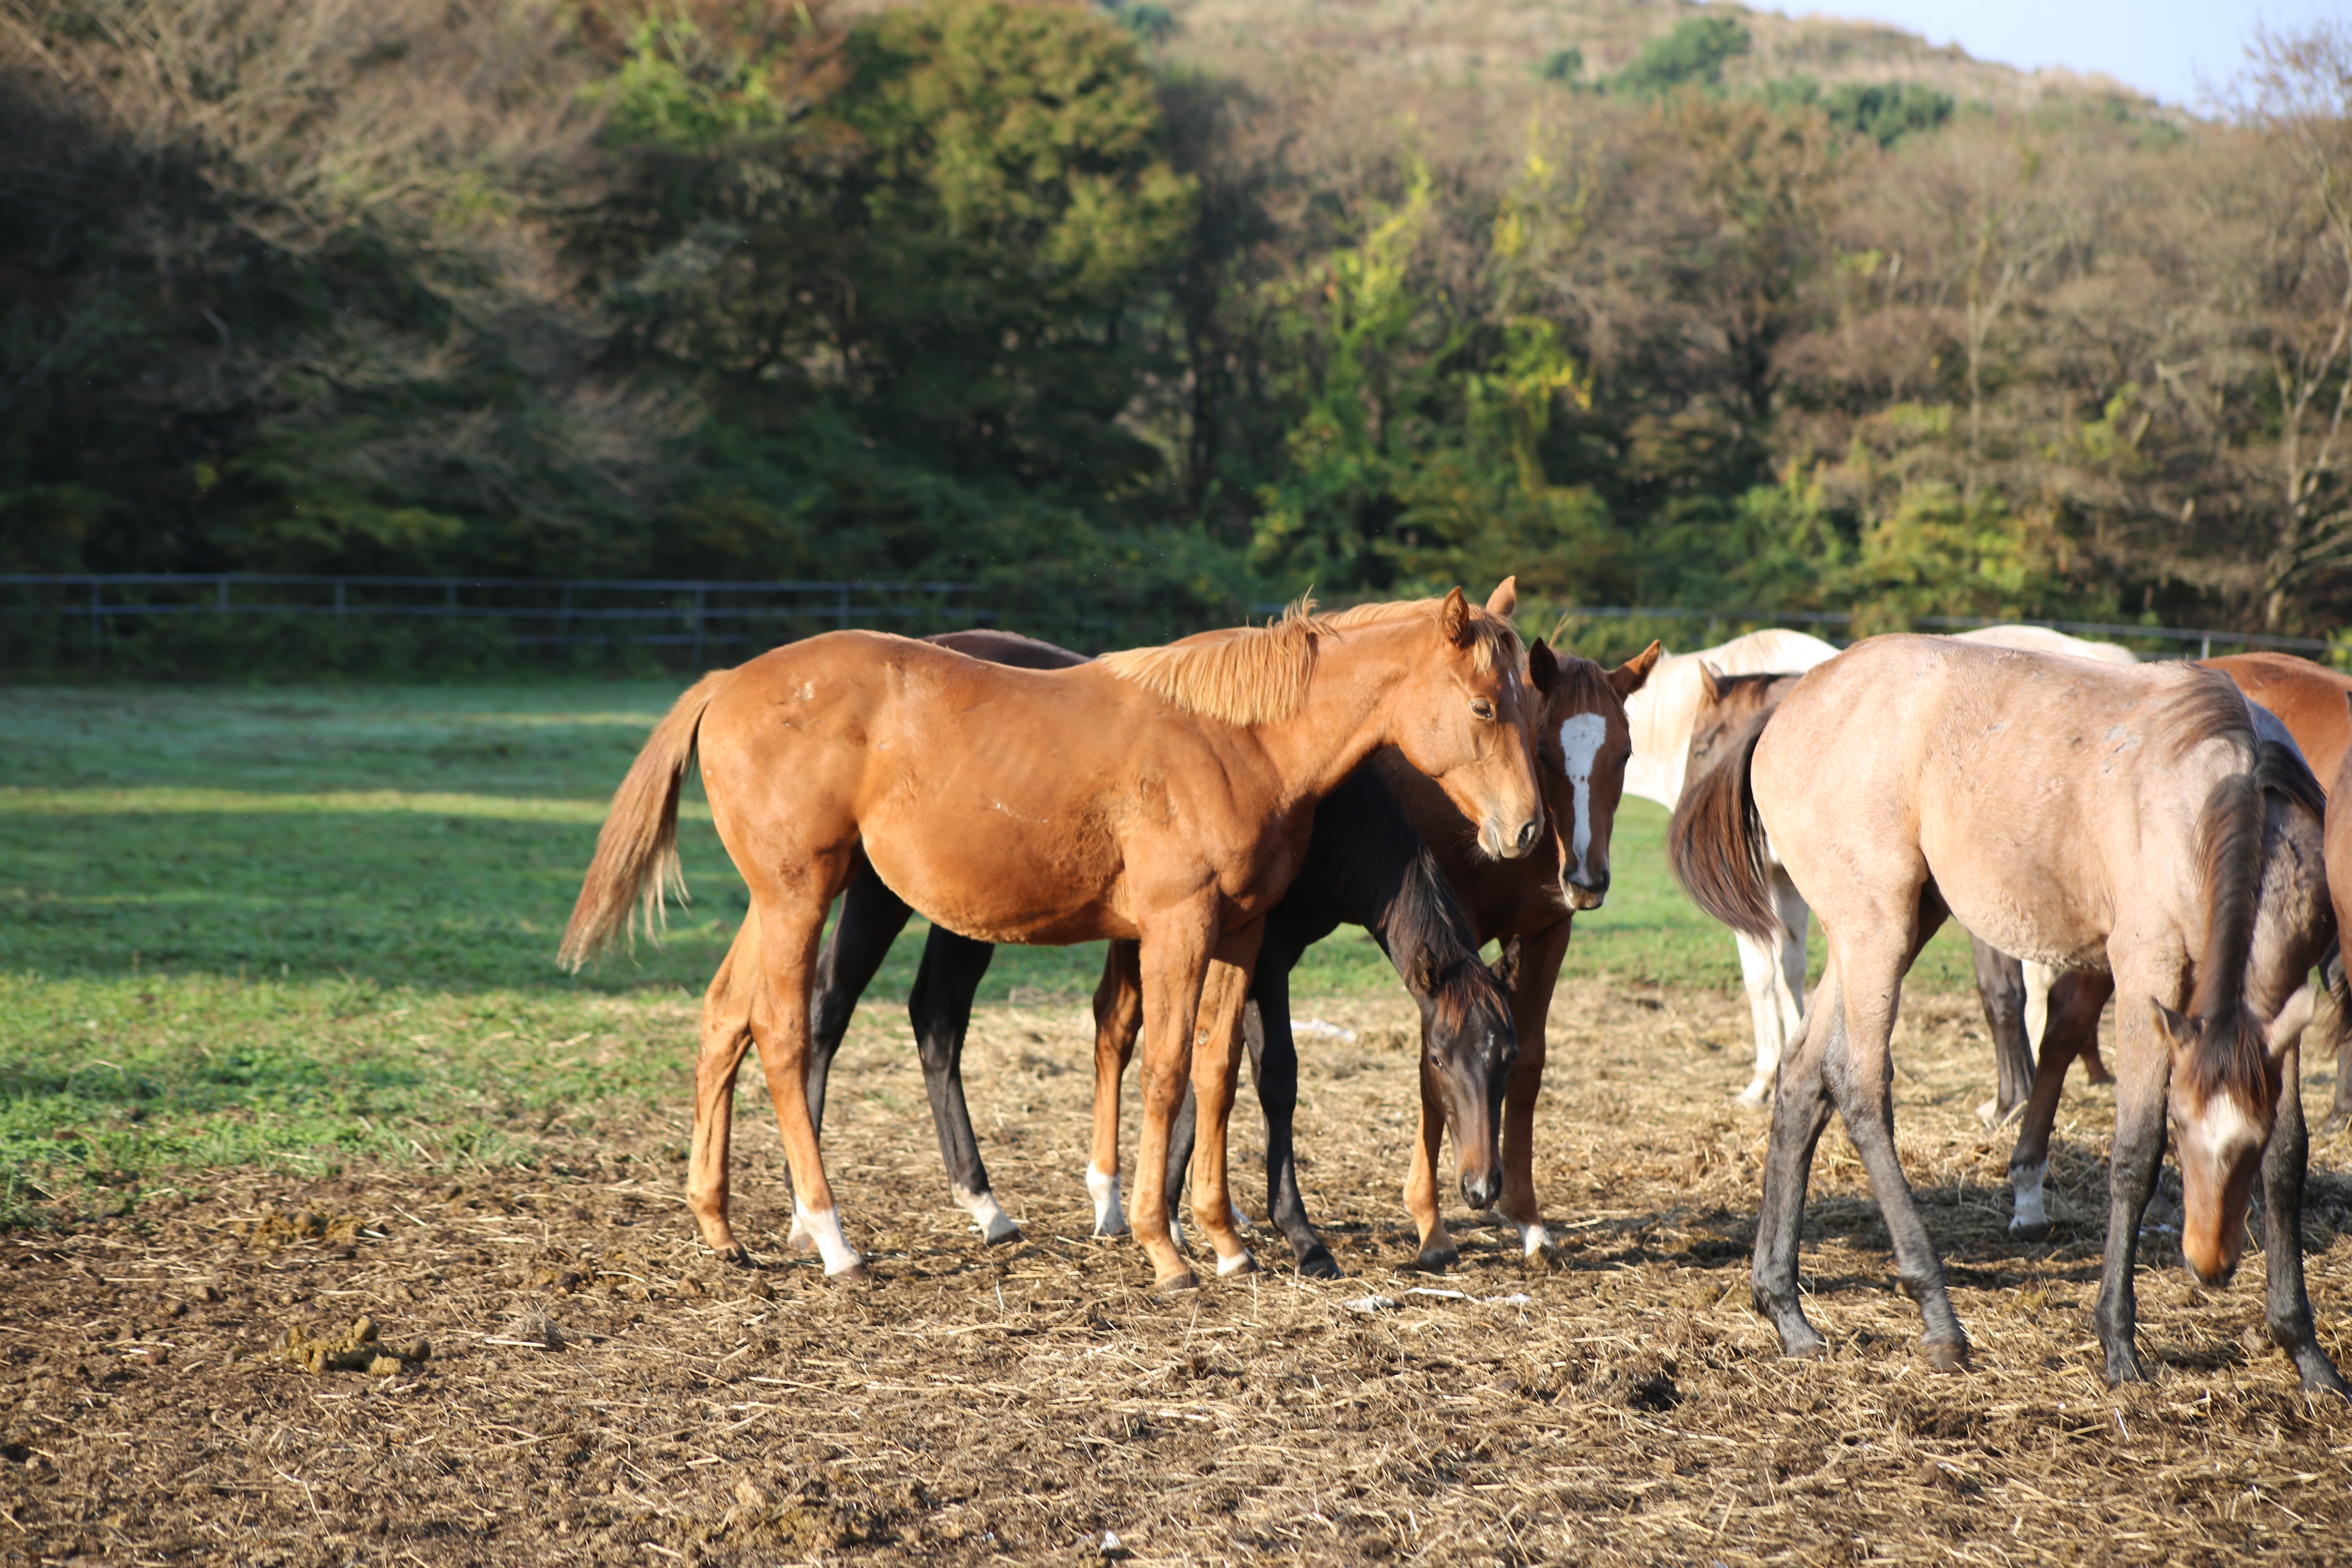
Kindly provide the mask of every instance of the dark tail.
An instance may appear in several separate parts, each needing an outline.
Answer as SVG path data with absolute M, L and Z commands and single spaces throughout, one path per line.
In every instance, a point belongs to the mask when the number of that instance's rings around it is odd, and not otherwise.
M 1750 784 L 1751 758 L 1770 713 L 1759 713 L 1742 732 L 1732 737 L 1730 752 L 1721 763 L 1686 784 L 1669 826 L 1668 856 L 1677 880 L 1701 908 L 1735 931 L 1759 938 L 1772 938 L 1783 931 L 1771 897 L 1764 851 L 1765 837 Z
M 631 923 L 632 913 L 641 912 L 649 931 L 657 931 L 663 921 L 666 897 L 674 892 L 682 901 L 687 892 L 676 848 L 676 823 L 680 785 L 694 754 L 698 726 L 706 708 L 732 671 L 710 673 L 684 694 L 656 729 L 616 792 L 559 950 L 558 964 L 575 971 Z

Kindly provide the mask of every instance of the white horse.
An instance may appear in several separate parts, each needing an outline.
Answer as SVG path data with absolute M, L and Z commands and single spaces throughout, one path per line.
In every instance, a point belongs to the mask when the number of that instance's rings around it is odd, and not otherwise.
M 1759 631 L 1696 653 L 1667 656 L 1654 668 L 1645 686 L 1625 702 L 1633 751 L 1625 771 L 1625 790 L 1674 810 L 1684 791 L 1691 735 L 1705 695 L 1702 668 L 1722 675 L 1805 671 L 1838 654 L 1838 647 L 1804 633 L 1777 628 Z M 1767 1102 L 1783 1051 L 1799 1035 L 1803 1016 L 1809 910 L 1766 844 L 1767 868 L 1784 936 L 1768 941 L 1735 932 L 1756 1043 L 1755 1075 L 1736 1099 L 1743 1106 L 1759 1107 Z M 2122 663 L 2136 662 L 2130 651 L 2115 645 L 2089 642 L 2037 626 L 2000 626 L 1958 634 L 1960 640 Z M 2047 996 L 2056 973 L 2040 965 L 2027 965 L 2024 1005 L 2029 1047 L 2037 1049 L 2047 1019 Z

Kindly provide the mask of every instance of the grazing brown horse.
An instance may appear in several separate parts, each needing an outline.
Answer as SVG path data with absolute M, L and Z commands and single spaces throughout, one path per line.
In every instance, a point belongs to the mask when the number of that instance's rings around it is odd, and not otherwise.
M 2224 1279 L 2239 1260 L 2253 1178 L 2265 1181 L 2269 1326 L 2308 1388 L 2348 1392 L 2317 1342 L 2303 1283 L 2298 1227 L 2304 1138 L 2294 1058 L 2305 978 L 2334 932 L 2322 872 L 2318 788 L 2293 750 L 2257 739 L 2242 699 L 2226 681 L 2182 666 L 2114 667 L 1907 635 L 1872 638 L 1817 668 L 1704 781 L 1694 829 L 1675 843 L 1676 871 L 1704 907 L 1737 929 L 1767 933 L 1776 919 L 1761 859 L 1766 837 L 1824 928 L 1830 956 L 1799 1050 L 1780 1074 L 1753 1267 L 1752 1297 L 1793 1356 L 1826 1351 L 1799 1304 L 1798 1232 L 1812 1154 L 1833 1105 L 1853 1140 L 1889 1229 L 1902 1282 L 1923 1310 L 1923 1346 L 1939 1367 L 1963 1366 L 1968 1345 L 1894 1145 L 1889 1044 L 1902 975 L 1948 916 L 2002 951 L 2068 970 L 2106 972 L 2126 1004 L 2122 1009 L 2109 1224 L 2095 1319 L 2112 1382 L 2139 1378 L 2133 1272 L 2140 1220 L 2173 1122 L 2184 1188 L 2183 1256 L 2200 1280 Z
M 863 862 L 933 922 L 982 941 L 1060 944 L 1103 938 L 1139 940 L 1145 1017 L 1144 1113 L 1136 1229 L 1161 1289 L 1191 1288 L 1194 1279 L 1168 1236 L 1162 1187 L 1169 1122 L 1190 1071 L 1205 1126 L 1195 1190 L 1223 1273 L 1255 1267 L 1231 1220 L 1222 1155 L 1238 1055 L 1232 1037 L 1193 1042 L 1202 1002 L 1247 986 L 1265 914 L 1296 874 L 1318 801 L 1376 749 L 1394 745 L 1460 804 L 1488 855 L 1516 858 L 1534 849 L 1541 830 L 1518 639 L 1506 622 L 1467 605 L 1457 589 L 1440 603 L 1368 606 L 1321 618 L 1300 608 L 1276 624 L 1195 647 L 1133 649 L 1062 671 L 1017 670 L 884 633 L 840 631 L 786 647 L 696 683 L 661 722 L 617 792 L 559 954 L 577 965 L 621 931 L 639 905 L 654 915 L 677 878 L 675 826 L 678 788 L 698 755 L 717 831 L 751 893 L 764 996 L 752 1023 L 792 1173 L 796 1216 L 823 1253 L 828 1275 L 863 1277 L 862 1261 L 843 1233 L 806 1103 L 810 978 L 827 909 Z M 1500 1184 L 1491 1150 L 1464 1161 L 1464 1185 L 1473 1196 Z

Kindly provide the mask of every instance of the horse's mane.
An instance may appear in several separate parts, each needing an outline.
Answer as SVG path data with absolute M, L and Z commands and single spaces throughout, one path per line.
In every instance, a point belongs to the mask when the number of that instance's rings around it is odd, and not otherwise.
M 1367 605 L 1329 616 L 1315 615 L 1312 597 L 1303 597 L 1268 626 L 1240 628 L 1228 635 L 1107 654 L 1096 661 L 1115 675 L 1143 686 L 1186 711 L 1243 727 L 1290 719 L 1304 705 L 1316 665 L 1319 638 L 1357 627 L 1433 614 L 1439 600 Z M 1524 657 L 1516 633 L 1504 621 L 1473 606 L 1470 611 L 1474 667 L 1483 675 L 1499 663 L 1517 668 Z

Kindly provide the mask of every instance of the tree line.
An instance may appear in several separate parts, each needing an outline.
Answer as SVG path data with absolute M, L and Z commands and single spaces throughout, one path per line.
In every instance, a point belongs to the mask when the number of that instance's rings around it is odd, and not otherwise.
M 2159 621 L 2322 634 L 2345 622 L 2352 521 L 2342 430 L 2352 393 L 2352 31 L 2258 32 L 2224 115 L 2201 121 L 2089 91 L 2004 108 L 1906 82 L 1725 81 L 1748 35 L 1726 7 L 1683 21 L 1605 73 L 1568 39 L 1510 80 L 1391 100 L 1188 50 L 1182 7 L 947 0 L 847 13 L 800 0 L 0 0 L 0 571 L 218 571 L 944 579 L 988 584 L 1017 623 L 1088 645 L 1207 623 L 1311 587 L 1335 601 L 1516 574 L 1549 602 L 1853 611 L 1865 630 L 1948 614 Z

